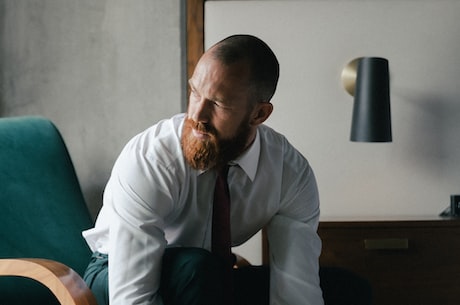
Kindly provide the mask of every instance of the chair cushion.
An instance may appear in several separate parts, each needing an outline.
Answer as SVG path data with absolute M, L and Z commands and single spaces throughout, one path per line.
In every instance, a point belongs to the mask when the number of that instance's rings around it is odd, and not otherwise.
M 65 144 L 58 130 L 49 120 L 38 117 L 0 118 L 0 258 L 15 258 L 22 257 L 45 258 L 58 261 L 67 265 L 82 275 L 89 261 L 91 253 L 80 232 L 92 226 L 92 221 L 84 200 L 74 168 Z M 3 299 L 7 291 L 17 284 L 9 278 L 0 278 L 0 304 L 10 304 Z

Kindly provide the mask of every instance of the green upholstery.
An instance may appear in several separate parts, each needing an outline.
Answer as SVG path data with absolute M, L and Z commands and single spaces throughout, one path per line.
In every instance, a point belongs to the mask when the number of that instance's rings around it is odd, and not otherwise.
M 43 258 L 55 260 L 67 265 L 82 275 L 89 261 L 91 253 L 80 232 L 92 226 L 92 221 L 84 200 L 69 153 L 58 130 L 49 120 L 38 117 L 16 117 L 14 118 L 0 118 L 0 258 Z M 0 277 L 0 304 L 14 305 L 19 304 L 57 304 L 54 297 L 48 290 L 32 280 L 13 277 Z

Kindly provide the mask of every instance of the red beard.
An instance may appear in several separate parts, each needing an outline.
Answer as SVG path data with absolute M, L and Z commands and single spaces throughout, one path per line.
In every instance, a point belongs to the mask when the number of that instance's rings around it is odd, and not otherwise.
M 200 170 L 206 170 L 216 165 L 219 154 L 219 144 L 215 132 L 201 123 L 196 123 L 192 120 L 186 117 L 184 124 L 182 137 L 181 141 L 183 153 L 186 160 L 193 168 Z M 209 139 L 204 140 L 196 138 L 192 133 L 192 128 L 202 132 L 206 132 L 209 136 Z
M 250 133 L 250 129 L 247 117 L 241 124 L 237 130 L 236 134 L 233 138 L 227 139 L 220 139 L 215 129 L 211 126 L 200 123 L 195 123 L 191 118 L 186 118 L 184 124 L 181 142 L 183 153 L 186 160 L 192 168 L 200 170 L 205 170 L 224 165 L 240 156 L 247 149 L 247 143 Z M 192 129 L 207 133 L 209 137 L 207 140 L 198 139 L 192 134 Z

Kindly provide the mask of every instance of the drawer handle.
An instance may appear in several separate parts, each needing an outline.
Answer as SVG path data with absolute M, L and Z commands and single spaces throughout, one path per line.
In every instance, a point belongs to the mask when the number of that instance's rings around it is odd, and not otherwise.
M 409 242 L 407 238 L 386 238 L 384 239 L 365 239 L 364 241 L 364 245 L 366 250 L 407 250 L 409 247 Z

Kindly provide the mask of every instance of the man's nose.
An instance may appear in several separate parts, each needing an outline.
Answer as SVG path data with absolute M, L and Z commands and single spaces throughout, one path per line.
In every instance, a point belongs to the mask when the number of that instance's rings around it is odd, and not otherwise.
M 204 99 L 200 99 L 199 101 L 192 102 L 191 105 L 191 111 L 190 115 L 192 119 L 196 122 L 199 122 L 206 123 L 209 121 L 210 111 L 210 103 L 208 100 Z

